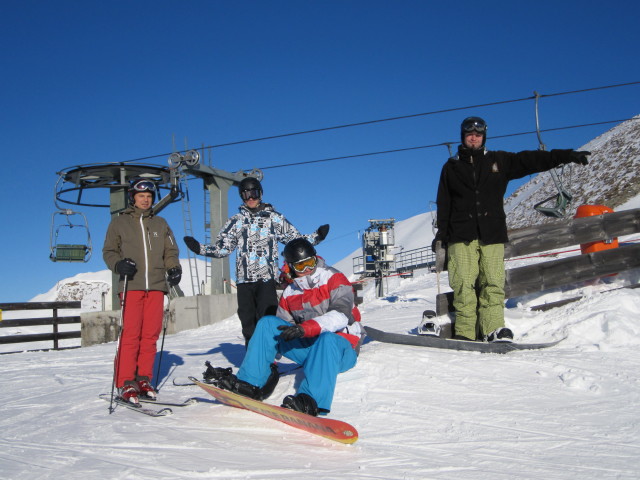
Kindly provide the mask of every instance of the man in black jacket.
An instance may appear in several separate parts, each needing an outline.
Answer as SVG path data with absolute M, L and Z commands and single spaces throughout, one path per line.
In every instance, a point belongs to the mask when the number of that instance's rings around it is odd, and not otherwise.
M 440 240 L 443 246 L 448 246 L 449 283 L 454 292 L 454 305 L 456 316 L 454 338 L 465 340 L 476 340 L 476 322 L 478 321 L 482 337 L 488 341 L 511 341 L 514 334 L 504 324 L 504 244 L 508 241 L 503 199 L 509 181 L 569 163 L 587 165 L 590 152 L 569 150 L 507 152 L 503 151 L 488 151 L 485 147 L 487 126 L 485 121 L 478 117 L 468 117 L 461 123 L 461 142 L 457 155 L 449 159 L 442 168 L 437 197 L 437 233 L 433 243 Z M 476 281 L 480 289 L 476 293 Z

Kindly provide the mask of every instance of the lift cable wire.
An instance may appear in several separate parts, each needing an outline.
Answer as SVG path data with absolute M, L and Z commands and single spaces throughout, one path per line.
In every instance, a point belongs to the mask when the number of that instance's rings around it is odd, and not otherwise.
M 446 146 L 452 142 L 444 142 L 442 143 L 411 147 L 389 150 L 365 153 L 314 160 L 304 161 L 270 166 L 260 167 L 260 170 L 264 170 L 325 162 L 363 157 L 377 155 L 381 155 L 423 149 Z M 624 119 L 622 120 L 616 120 L 578 125 L 545 129 L 539 130 L 542 132 L 547 132 L 586 127 L 614 123 L 619 123 L 632 119 Z M 530 131 L 528 132 L 515 133 L 489 137 L 486 139 L 495 139 L 512 137 L 525 135 L 536 134 L 536 131 Z
M 385 122 L 439 114 L 463 110 L 500 105 L 519 102 L 530 100 L 534 100 L 536 95 L 522 98 L 492 102 L 474 105 L 444 109 L 421 113 L 398 116 L 380 119 L 334 126 L 308 130 L 275 135 L 231 142 L 220 144 L 201 147 L 203 150 L 244 144 L 287 137 L 328 131 L 351 127 L 368 125 Z M 539 98 L 551 97 L 565 95 L 590 92 L 598 90 L 628 86 L 640 84 L 640 81 L 634 81 L 620 84 L 616 84 L 548 94 L 539 94 Z M 134 162 L 169 156 L 172 152 L 142 157 L 122 162 L 125 163 Z

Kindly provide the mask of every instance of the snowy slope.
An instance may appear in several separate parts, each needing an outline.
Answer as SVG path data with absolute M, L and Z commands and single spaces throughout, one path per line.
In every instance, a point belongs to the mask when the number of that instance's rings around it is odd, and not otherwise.
M 243 350 L 239 322 L 235 316 L 218 324 L 166 337 L 159 395 L 174 399 L 197 396 L 202 403 L 175 411 L 172 416 L 154 419 L 121 408 L 109 416 L 106 403 L 96 396 L 109 391 L 115 345 L 111 343 L 77 350 L 3 355 L 0 478 L 64 479 L 190 479 L 197 478 L 220 479 L 482 479 L 635 479 L 640 477 L 640 386 L 637 370 L 640 359 L 640 290 L 620 290 L 609 293 L 594 294 L 582 301 L 544 313 L 534 313 L 522 308 L 507 310 L 507 323 L 521 340 L 534 342 L 565 338 L 559 345 L 548 350 L 494 355 L 447 351 L 370 342 L 363 346 L 357 367 L 340 375 L 331 417 L 347 420 L 358 428 L 361 439 L 351 447 L 318 438 L 259 416 L 217 404 L 196 387 L 174 387 L 171 380 L 202 373 L 205 359 L 222 366 L 239 366 Z M 435 275 L 424 272 L 411 279 L 390 279 L 389 296 L 378 300 L 368 291 L 362 317 L 368 325 L 400 333 L 414 329 L 423 309 L 432 308 L 436 292 Z M 283 377 L 270 401 L 276 403 L 294 390 L 301 375 Z

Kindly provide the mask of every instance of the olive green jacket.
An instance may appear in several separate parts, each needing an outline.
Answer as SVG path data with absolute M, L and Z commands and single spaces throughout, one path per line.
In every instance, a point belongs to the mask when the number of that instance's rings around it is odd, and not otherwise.
M 161 217 L 153 215 L 151 210 L 144 210 L 134 207 L 129 207 L 112 220 L 108 228 L 103 248 L 103 258 L 109 269 L 116 273 L 115 266 L 121 259 L 130 258 L 135 262 L 137 267 L 137 273 L 128 279 L 128 290 L 151 290 L 168 291 L 165 275 L 166 271 L 175 267 L 180 268 L 179 257 L 179 250 L 172 231 L 165 220 Z M 121 275 L 118 292 L 122 292 L 124 279 Z

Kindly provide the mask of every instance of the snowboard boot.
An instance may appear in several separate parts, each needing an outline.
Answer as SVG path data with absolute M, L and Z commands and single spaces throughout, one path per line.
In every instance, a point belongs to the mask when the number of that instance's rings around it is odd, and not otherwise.
M 140 396 L 149 400 L 156 400 L 157 394 L 155 390 L 151 385 L 148 377 L 144 376 L 142 377 L 138 377 L 137 382 L 138 389 Z
M 262 390 L 258 387 L 241 380 L 237 379 L 236 375 L 230 374 L 214 382 L 214 385 L 222 389 L 230 391 L 237 394 L 261 401 L 263 399 Z
M 513 333 L 509 328 L 503 327 L 495 330 L 485 337 L 485 340 L 490 343 L 495 342 L 513 342 Z
M 214 384 L 218 380 L 232 374 L 232 368 L 213 367 L 208 360 L 205 364 L 207 368 L 203 374 L 203 379 L 204 383 Z
M 318 407 L 316 402 L 310 395 L 303 393 L 295 395 L 289 395 L 283 398 L 283 402 L 281 406 L 283 407 L 313 416 L 318 416 Z
M 119 391 L 119 396 L 123 401 L 131 403 L 135 405 L 139 405 L 139 399 L 138 397 L 139 393 L 137 389 L 137 382 L 133 381 L 125 381 L 124 385 Z
M 226 390 L 257 400 L 263 400 L 264 396 L 261 388 L 238 379 L 232 372 L 232 368 L 212 367 L 208 361 L 204 363 L 207 365 L 207 369 L 203 374 L 205 382 L 213 385 L 219 388 Z

